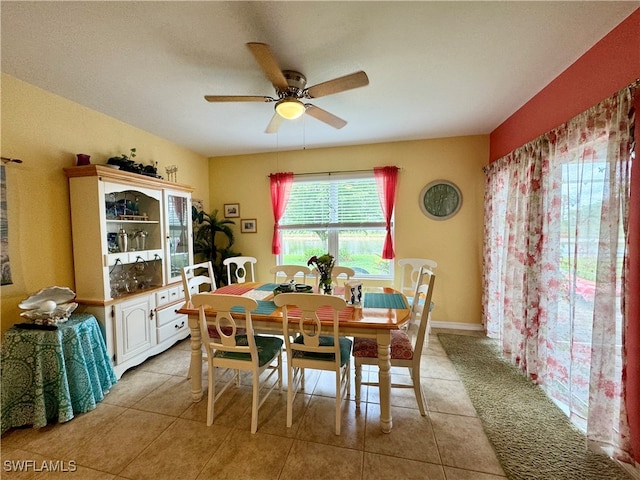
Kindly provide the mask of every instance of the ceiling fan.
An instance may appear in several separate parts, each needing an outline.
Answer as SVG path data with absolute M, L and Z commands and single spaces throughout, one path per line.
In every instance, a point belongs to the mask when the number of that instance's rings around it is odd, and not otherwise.
M 307 114 L 337 129 L 344 127 L 348 122 L 314 105 L 302 102 L 303 100 L 317 98 L 368 85 L 369 81 L 365 71 L 360 71 L 315 85 L 311 87 L 306 87 L 306 77 L 299 72 L 291 70 L 281 70 L 268 45 L 263 43 L 247 43 L 248 47 L 254 56 L 261 68 L 276 90 L 277 98 L 266 96 L 245 96 L 205 95 L 205 100 L 209 102 L 275 102 L 275 112 L 266 129 L 266 133 L 276 133 L 284 119 L 294 119 L 299 117 L 303 114 Z

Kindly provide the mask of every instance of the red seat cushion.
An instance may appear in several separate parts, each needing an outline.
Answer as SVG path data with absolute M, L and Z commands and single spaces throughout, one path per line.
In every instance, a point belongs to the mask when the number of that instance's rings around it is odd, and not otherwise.
M 391 359 L 406 360 L 411 360 L 413 357 L 413 350 L 410 339 L 404 331 L 398 330 L 391 330 Z M 376 339 L 371 338 L 355 337 L 353 347 L 353 355 L 356 357 L 377 358 L 378 354 L 377 343 Z

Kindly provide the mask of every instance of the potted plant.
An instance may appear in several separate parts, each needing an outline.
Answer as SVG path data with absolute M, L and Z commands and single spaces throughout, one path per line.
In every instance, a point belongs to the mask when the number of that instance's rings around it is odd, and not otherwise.
M 226 258 L 242 255 L 241 253 L 233 251 L 231 248 L 235 240 L 233 231 L 229 225 L 235 225 L 235 222 L 226 218 L 218 219 L 218 209 L 214 210 L 210 213 L 199 211 L 194 207 L 192 207 L 192 217 L 194 225 L 194 253 L 197 263 L 207 261 L 211 261 L 216 279 L 220 285 L 226 285 L 230 283 L 223 262 Z

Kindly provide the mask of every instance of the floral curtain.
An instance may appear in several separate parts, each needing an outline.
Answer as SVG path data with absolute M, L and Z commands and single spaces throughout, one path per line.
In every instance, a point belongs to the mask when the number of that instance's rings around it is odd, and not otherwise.
M 633 128 L 632 90 L 627 88 L 554 130 L 486 167 L 484 268 L 483 273 L 483 315 L 488 335 L 501 341 L 504 353 L 525 372 L 536 380 L 586 435 L 592 447 L 600 447 L 622 459 L 629 459 L 629 443 L 623 379 L 626 366 L 623 344 L 626 315 L 623 303 L 629 206 L 631 154 Z
M 281 251 L 280 227 L 279 223 L 285 211 L 288 202 L 294 175 L 292 172 L 275 173 L 270 175 L 270 180 L 271 200 L 274 219 L 274 229 L 272 243 L 272 254 L 279 254 Z
M 386 224 L 386 236 L 383 246 L 382 259 L 391 259 L 395 258 L 393 243 L 393 239 L 391 233 L 391 221 L 395 204 L 395 198 L 399 168 L 391 165 L 384 167 L 374 167 L 374 174 L 375 177 L 382 210 Z

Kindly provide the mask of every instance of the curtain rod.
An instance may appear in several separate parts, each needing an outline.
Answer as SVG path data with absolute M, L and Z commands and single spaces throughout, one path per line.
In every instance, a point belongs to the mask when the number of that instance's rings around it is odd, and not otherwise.
M 3 164 L 12 163 L 23 163 L 22 159 L 4 157 L 0 157 Z
M 330 175 L 335 174 L 352 173 L 356 173 L 373 172 L 373 169 L 358 169 L 360 170 L 338 171 L 332 171 L 316 172 L 292 174 L 295 176 L 300 176 L 321 175 Z M 402 167 L 398 167 L 398 171 L 402 171 Z M 269 177 L 270 175 L 266 176 Z

